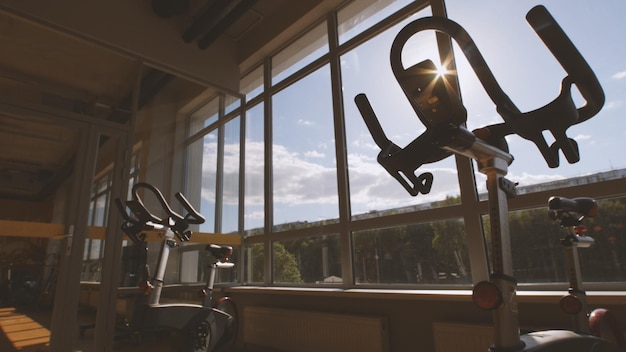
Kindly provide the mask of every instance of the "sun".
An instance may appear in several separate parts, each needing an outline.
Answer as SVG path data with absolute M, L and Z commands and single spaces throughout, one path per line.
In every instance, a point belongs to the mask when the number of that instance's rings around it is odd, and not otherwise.
M 446 75 L 450 72 L 445 65 L 439 64 L 435 64 L 437 77 L 442 77 Z

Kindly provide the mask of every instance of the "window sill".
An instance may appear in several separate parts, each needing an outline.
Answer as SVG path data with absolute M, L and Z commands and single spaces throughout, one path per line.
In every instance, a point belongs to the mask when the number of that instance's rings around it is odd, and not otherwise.
M 461 302 L 471 302 L 472 290 L 462 289 L 436 290 L 416 289 L 369 289 L 353 288 L 349 289 L 335 288 L 286 287 L 242 286 L 223 287 L 224 292 L 278 295 L 315 296 L 350 298 L 384 299 L 438 301 Z M 519 303 L 556 303 L 567 292 L 563 291 L 553 291 L 526 290 L 517 292 Z M 626 304 L 626 291 L 589 291 L 587 295 L 587 304 L 611 304 L 622 305 Z

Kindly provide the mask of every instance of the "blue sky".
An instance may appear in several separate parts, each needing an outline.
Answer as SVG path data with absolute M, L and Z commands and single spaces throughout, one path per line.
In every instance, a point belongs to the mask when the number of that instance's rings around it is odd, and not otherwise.
M 623 17 L 626 12 L 626 2 L 619 0 L 592 1 L 572 0 L 565 1 L 551 0 L 541 2 L 551 13 L 580 51 L 594 71 L 605 91 L 606 102 L 601 112 L 590 120 L 574 126 L 569 130 L 568 135 L 579 143 L 581 154 L 581 162 L 569 165 L 561 155 L 561 166 L 556 169 L 549 169 L 533 144 L 518 137 L 509 138 L 510 148 L 516 159 L 510 169 L 510 177 L 533 183 L 546 179 L 576 176 L 617 168 L 626 167 L 626 160 L 620 151 L 624 150 L 626 134 L 622 120 L 625 112 L 624 100 L 626 96 L 626 47 L 622 37 L 626 30 Z M 470 2 L 459 0 L 452 0 L 447 2 L 449 17 L 462 24 L 474 39 L 503 88 L 522 111 L 529 111 L 540 107 L 551 101 L 558 94 L 560 81 L 565 76 L 565 72 L 526 22 L 524 16 L 534 3 L 523 1 L 492 1 Z M 469 112 L 468 123 L 471 128 L 500 120 L 490 102 L 481 89 L 470 89 L 478 83 L 463 60 L 459 60 L 459 73 L 461 77 L 463 97 Z M 470 8 L 469 3 L 475 4 L 483 3 L 484 7 Z
M 626 167 L 626 161 L 621 151 L 626 149 L 626 130 L 622 121 L 626 107 L 626 48 L 621 37 L 626 31 L 626 24 L 621 18 L 626 12 L 626 0 L 587 1 L 579 0 L 547 0 L 542 2 L 565 31 L 593 69 L 605 91 L 606 103 L 601 112 L 591 119 L 568 130 L 568 136 L 577 140 L 581 153 L 581 162 L 570 165 L 561 154 L 561 166 L 555 170 L 549 168 L 533 143 L 516 136 L 507 137 L 510 149 L 515 159 L 509 170 L 508 179 L 527 185 Z M 424 132 L 424 128 L 409 105 L 393 75 L 389 63 L 389 48 L 402 23 L 341 57 L 352 210 L 354 214 L 440 200 L 449 195 L 458 195 L 457 177 L 453 158 L 423 166 L 417 172 L 432 171 L 436 177 L 430 194 L 412 197 L 375 161 L 379 150 L 369 134 L 352 100 L 357 93 L 366 93 L 389 138 L 402 147 Z M 327 66 L 313 74 L 303 86 L 282 92 L 274 101 L 274 161 L 275 179 L 274 186 L 275 224 L 302 220 L 311 221 L 337 218 L 334 140 L 328 82 L 329 72 Z M 448 16 L 463 26 L 474 40 L 503 89 L 522 112 L 533 110 L 551 102 L 558 94 L 565 72 L 525 20 L 525 15 L 536 3 L 527 1 L 499 0 L 470 1 L 464 0 L 448 0 L 447 4 Z M 461 53 L 456 50 L 457 64 L 464 103 L 468 111 L 468 125 L 471 129 L 502 121 Z M 403 57 L 406 67 L 429 57 L 435 62 L 433 32 L 425 32 L 417 35 L 407 43 Z M 262 226 L 262 186 L 246 189 L 246 228 Z M 250 153 L 262 154 L 261 133 L 251 133 L 247 151 L 250 164 L 246 171 L 250 179 L 262 179 L 262 156 Z M 430 14 L 424 11 L 404 23 Z M 262 118 L 261 109 L 257 109 L 251 116 Z

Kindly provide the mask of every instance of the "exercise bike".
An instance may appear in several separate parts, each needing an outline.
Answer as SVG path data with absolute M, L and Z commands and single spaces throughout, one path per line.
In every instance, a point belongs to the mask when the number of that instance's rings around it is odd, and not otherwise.
M 213 305 L 213 289 L 217 271 L 220 269 L 228 269 L 233 268 L 235 264 L 229 261 L 233 253 L 232 246 L 227 246 L 212 244 L 208 244 L 205 249 L 210 254 L 213 259 L 209 265 L 209 274 L 205 286 L 200 290 L 199 295 L 202 300 L 203 307 L 213 307 L 231 316 L 230 326 L 221 344 L 225 350 L 233 346 L 237 336 L 239 319 L 236 306 L 234 302 L 230 297 L 225 295 L 219 298 L 214 306 Z
M 598 308 L 588 313 L 586 295 L 582 282 L 581 267 L 578 250 L 588 248 L 594 244 L 595 240 L 586 234 L 587 228 L 582 223 L 585 218 L 594 217 L 599 213 L 598 203 L 593 199 L 588 197 L 568 198 L 553 196 L 548 201 L 548 214 L 551 220 L 559 224 L 565 231 L 560 241 L 565 253 L 566 268 L 569 285 L 568 293 L 560 299 L 560 307 L 563 312 L 571 316 L 572 324 L 572 330 L 578 333 L 591 334 L 614 342 L 622 351 L 626 351 L 626 341 L 619 325 L 610 312 L 602 308 Z
M 160 230 L 165 232 L 154 276 L 148 280 L 149 272 L 147 264 L 144 274 L 146 279 L 140 282 L 139 287 L 143 293 L 140 297 L 131 320 L 121 334 L 140 340 L 170 331 L 180 341 L 177 351 L 223 351 L 234 337 L 234 317 L 227 313 L 208 304 L 166 304 L 160 303 L 168 257 L 171 249 L 190 240 L 192 233 L 188 228 L 190 224 L 200 224 L 205 221 L 204 217 L 196 211 L 181 193 L 174 195 L 188 213 L 184 217 L 172 210 L 160 191 L 149 183 L 136 183 L 132 189 L 132 199 L 123 202 L 116 198 L 116 203 L 125 221 L 121 227 L 124 232 L 135 244 L 146 247 L 144 230 Z M 158 217 L 148 210 L 138 192 L 142 188 L 152 193 L 166 214 L 164 218 Z M 219 260 L 226 262 L 226 257 L 232 254 L 232 247 L 229 251 L 221 251 Z M 210 280 L 205 289 L 212 292 L 214 282 Z M 215 244 L 215 248 L 223 248 Z M 130 208 L 130 214 L 126 211 Z
M 513 275 L 508 218 L 508 198 L 515 196 L 515 184 L 505 178 L 513 158 L 504 137 L 514 133 L 535 143 L 549 167 L 559 167 L 559 150 L 571 164 L 580 160 L 577 143 L 566 135 L 566 130 L 571 126 L 585 121 L 598 113 L 604 104 L 604 93 L 593 71 L 545 7 L 536 5 L 525 17 L 567 73 L 561 84 L 561 93 L 552 102 L 536 110 L 522 113 L 502 90 L 469 34 L 454 21 L 441 17 L 427 17 L 411 22 L 400 31 L 392 44 L 390 56 L 392 71 L 418 117 L 427 129 L 403 149 L 387 138 L 365 94 L 355 96 L 355 102 L 375 142 L 382 149 L 376 160 L 413 196 L 429 193 L 434 181 L 432 173 L 426 172 L 416 175 L 415 171 L 422 165 L 444 159 L 453 154 L 463 155 L 475 160 L 479 171 L 487 176 L 487 186 L 492 250 L 490 279 L 475 284 L 472 297 L 478 307 L 493 312 L 494 343 L 489 351 L 613 351 L 616 347 L 607 341 L 591 335 L 567 330 L 548 330 L 520 335 L 516 294 L 517 282 Z M 433 62 L 426 60 L 408 68 L 402 66 L 401 55 L 404 45 L 416 33 L 425 30 L 434 30 L 446 34 L 456 41 L 505 122 L 472 131 L 466 129 L 467 112 L 454 88 L 439 75 Z M 587 103 L 578 109 L 570 95 L 574 83 Z M 549 147 L 543 135 L 543 131 L 550 131 L 556 141 Z

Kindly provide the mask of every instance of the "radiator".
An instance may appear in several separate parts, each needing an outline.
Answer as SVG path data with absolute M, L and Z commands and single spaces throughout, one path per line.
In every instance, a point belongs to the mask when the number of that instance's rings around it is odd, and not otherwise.
M 382 317 L 351 315 L 271 308 L 246 306 L 243 313 L 243 337 L 245 345 L 251 349 L 258 348 L 265 350 L 291 352 L 340 352 L 350 351 L 369 352 L 389 352 L 388 332 L 386 318 Z
M 433 332 L 434 336 L 435 352 L 483 352 L 488 351 L 488 349 L 493 342 L 493 327 L 489 325 L 466 324 L 456 323 L 433 323 Z

